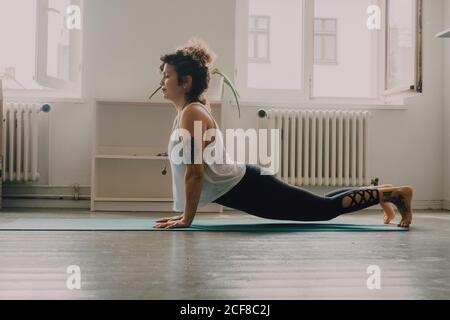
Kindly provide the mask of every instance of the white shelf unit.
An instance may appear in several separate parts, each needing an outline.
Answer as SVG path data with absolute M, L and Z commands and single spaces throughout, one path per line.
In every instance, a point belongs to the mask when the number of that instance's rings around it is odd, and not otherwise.
M 95 100 L 94 115 L 94 132 L 92 159 L 91 197 L 91 211 L 173 211 L 172 180 L 170 164 L 166 153 L 174 118 L 177 112 L 171 103 L 164 101 L 153 101 L 114 99 L 102 99 Z M 211 106 L 213 115 L 221 126 L 222 121 L 221 110 L 222 102 L 212 102 Z M 200 208 L 198 212 L 222 212 L 224 207 L 213 203 Z

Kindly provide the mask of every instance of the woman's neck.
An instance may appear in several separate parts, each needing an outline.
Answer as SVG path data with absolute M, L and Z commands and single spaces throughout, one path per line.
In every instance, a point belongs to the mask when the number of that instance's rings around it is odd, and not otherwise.
M 185 106 L 189 104 L 189 103 L 184 97 L 180 99 L 181 100 L 175 101 L 173 102 L 178 112 L 180 112 Z

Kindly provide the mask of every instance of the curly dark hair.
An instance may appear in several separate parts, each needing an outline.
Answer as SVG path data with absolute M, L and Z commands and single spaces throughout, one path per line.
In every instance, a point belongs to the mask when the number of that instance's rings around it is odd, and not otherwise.
M 165 54 L 161 55 L 160 59 L 163 63 L 159 66 L 162 73 L 165 64 L 169 64 L 173 66 L 178 75 L 177 80 L 179 85 L 184 83 L 184 77 L 190 75 L 192 78 L 192 86 L 190 91 L 186 93 L 186 98 L 187 102 L 199 102 L 206 104 L 203 94 L 208 88 L 209 84 L 211 78 L 209 68 L 215 58 L 215 54 L 209 50 L 206 44 L 201 39 L 189 39 L 187 46 L 178 49 L 173 53 Z

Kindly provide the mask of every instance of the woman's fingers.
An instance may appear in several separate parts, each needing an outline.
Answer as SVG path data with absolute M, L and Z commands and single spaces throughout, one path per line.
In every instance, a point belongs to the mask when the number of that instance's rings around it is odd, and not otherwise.
M 164 223 L 159 223 L 154 225 L 154 228 L 164 228 L 169 224 L 166 222 Z
M 164 223 L 159 223 L 154 225 L 154 228 L 167 228 L 173 224 L 170 222 L 166 222 Z
M 175 225 L 178 221 L 179 220 L 176 220 L 172 221 L 166 221 L 159 223 L 155 224 L 154 227 L 155 228 L 167 228 Z
M 187 228 L 191 225 L 189 225 L 179 220 L 174 220 L 172 221 L 165 222 L 161 223 L 158 223 L 154 225 L 154 228 L 163 228 L 167 229 L 176 228 Z
M 179 220 L 182 219 L 182 216 L 175 216 L 173 217 L 167 217 L 161 218 L 157 220 L 156 221 L 156 222 L 163 223 L 171 221 Z
M 174 228 L 177 224 L 178 221 L 173 221 L 175 222 L 171 222 L 167 223 L 166 227 L 164 228 L 169 229 Z

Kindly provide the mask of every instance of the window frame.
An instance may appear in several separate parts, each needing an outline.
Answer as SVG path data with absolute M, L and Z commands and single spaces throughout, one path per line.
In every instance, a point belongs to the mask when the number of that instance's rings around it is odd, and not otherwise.
M 335 30 L 334 32 L 326 31 L 320 30 L 322 31 L 317 31 L 314 25 L 314 39 L 316 36 L 320 37 L 321 41 L 322 51 L 321 50 L 322 55 L 323 56 L 317 59 L 316 58 L 315 54 L 314 57 L 314 64 L 317 65 L 337 65 L 338 63 L 338 54 L 337 50 L 338 44 L 337 42 L 338 38 L 338 29 L 337 31 L 338 22 L 336 18 L 318 18 L 314 17 L 314 22 L 319 21 L 321 21 L 322 27 L 325 21 L 334 21 L 335 23 Z M 328 37 L 326 36 L 330 36 L 334 37 L 335 49 L 334 48 L 335 55 L 334 59 L 330 60 L 324 59 L 323 48 L 325 48 L 324 42 L 325 44 L 325 37 Z
M 414 69 L 413 83 L 409 85 L 402 85 L 391 88 L 388 88 L 389 66 L 388 52 L 389 48 L 389 30 L 388 26 L 389 20 L 388 13 L 388 2 L 393 0 L 383 0 L 383 13 L 382 15 L 385 20 L 383 24 L 385 28 L 384 33 L 384 55 L 385 55 L 383 92 L 380 95 L 387 98 L 413 92 L 422 93 L 422 10 L 423 0 L 414 0 L 413 16 L 414 30 L 415 30 L 413 39 L 414 43 L 413 45 L 414 49 L 414 61 L 411 62 Z
M 47 75 L 47 59 L 48 37 L 48 14 L 49 0 L 37 0 L 36 33 L 36 54 L 35 77 L 35 81 L 40 85 L 51 89 L 62 90 L 66 90 L 71 91 L 77 88 L 78 85 L 82 85 L 79 82 L 81 78 L 81 31 L 75 29 L 69 31 L 70 64 L 69 65 L 69 80 L 65 80 Z M 76 5 L 82 8 L 82 0 L 70 0 L 70 5 Z
M 235 45 L 235 63 L 234 76 L 236 85 L 243 100 L 247 102 L 259 102 L 263 101 L 271 103 L 298 101 L 307 100 L 309 95 L 311 74 L 314 54 L 311 44 L 313 37 L 312 32 L 306 32 L 307 29 L 312 30 L 314 21 L 311 18 L 311 11 L 313 7 L 310 0 L 303 0 L 303 18 L 304 20 L 302 37 L 303 41 L 302 45 L 303 59 L 301 63 L 303 72 L 302 77 L 302 90 L 278 89 L 261 89 L 247 88 L 247 76 L 248 50 L 248 34 L 249 0 L 240 0 L 236 2 L 235 14 L 236 12 Z M 241 31 L 246 29 L 246 33 Z
M 256 89 L 250 89 L 245 86 L 247 79 L 246 61 L 242 58 L 243 48 L 248 51 L 248 32 L 239 32 L 243 30 L 248 30 L 249 5 L 247 0 L 236 1 L 236 21 L 235 38 L 236 42 L 234 75 L 236 84 L 244 104 L 255 105 L 281 105 L 302 103 L 335 104 L 346 104 L 383 105 L 397 103 L 403 104 L 402 99 L 406 94 L 421 93 L 422 83 L 422 0 L 415 0 L 416 24 L 415 42 L 416 52 L 415 89 L 405 88 L 399 88 L 395 90 L 386 90 L 387 80 L 387 14 L 387 0 L 373 0 L 372 4 L 379 6 L 381 10 L 381 29 L 372 33 L 371 42 L 376 48 L 377 55 L 376 62 L 371 65 L 372 73 L 376 75 L 371 79 L 375 83 L 371 86 L 374 98 L 332 97 L 313 97 L 313 90 L 314 44 L 314 21 L 315 17 L 314 6 L 314 0 L 304 0 L 303 7 L 304 16 L 303 35 L 303 59 L 302 63 L 303 71 L 302 90 Z M 246 50 L 243 57 L 249 57 Z
M 249 28 L 249 33 L 252 34 L 254 40 L 253 45 L 254 53 L 256 53 L 256 56 L 248 57 L 248 62 L 257 63 L 270 63 L 270 16 L 256 15 L 249 17 L 255 19 L 255 26 L 253 29 Z M 263 35 L 267 37 L 267 57 L 263 58 L 258 55 L 259 52 L 258 47 L 258 35 Z M 258 29 L 257 25 L 259 19 L 267 19 L 267 29 Z
M 44 87 L 41 89 L 5 89 L 4 92 L 9 99 L 23 99 L 27 100 L 38 98 L 45 98 L 52 101 L 71 101 L 78 102 L 84 100 L 82 78 L 83 62 L 83 46 L 84 4 L 84 0 L 70 0 L 70 4 L 79 6 L 81 11 L 81 30 L 70 30 L 71 33 L 78 32 L 77 36 L 70 39 L 77 45 L 71 46 L 69 74 L 70 81 L 65 81 L 52 77 L 47 76 L 47 51 L 48 19 L 47 14 L 48 0 L 36 0 L 36 24 L 34 41 L 36 50 L 35 55 L 35 73 L 33 77 L 37 84 Z

